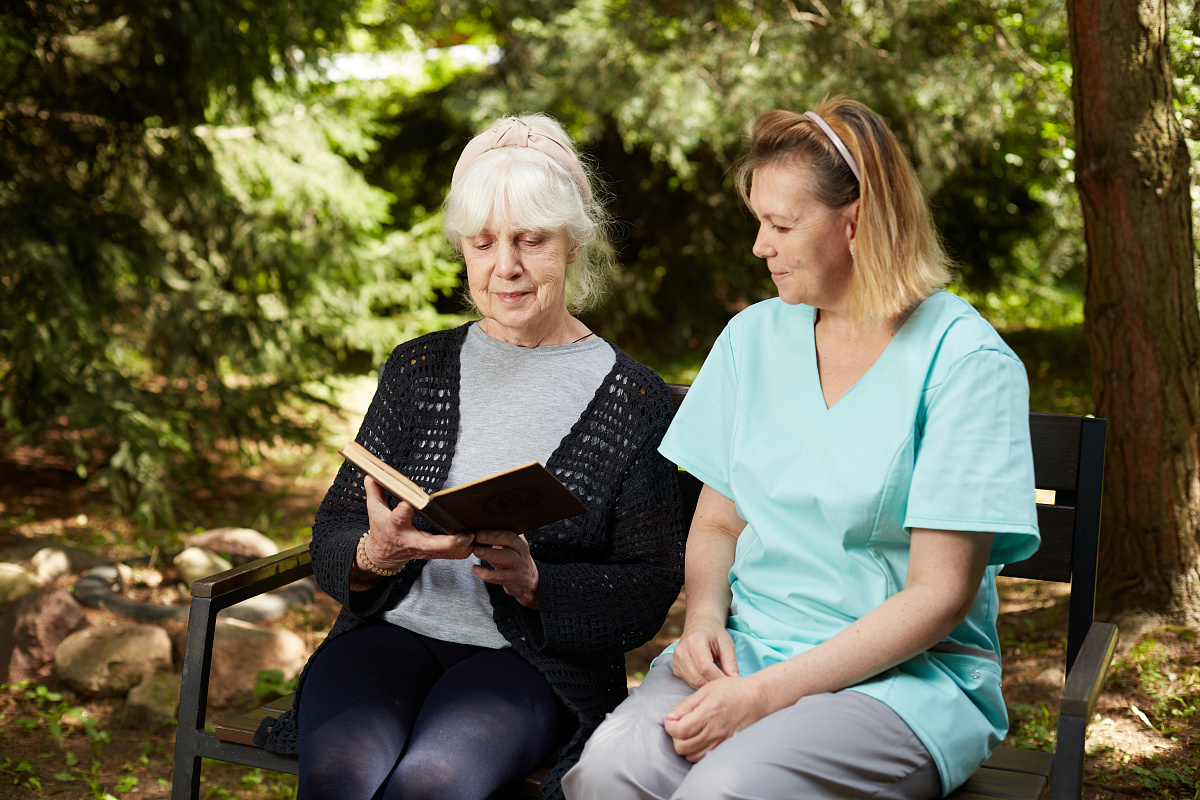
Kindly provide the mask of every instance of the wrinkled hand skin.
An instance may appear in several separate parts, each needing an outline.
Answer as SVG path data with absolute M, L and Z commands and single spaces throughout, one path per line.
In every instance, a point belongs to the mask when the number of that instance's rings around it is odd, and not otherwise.
M 472 572 L 483 581 L 500 586 L 509 595 L 513 597 L 522 605 L 537 610 L 538 569 L 530 553 L 526 536 L 511 531 L 495 530 L 486 530 L 475 533 L 473 552 L 482 561 L 487 562 L 488 566 L 477 565 L 472 567 Z
M 463 559 L 472 554 L 473 537 L 468 534 L 450 536 L 420 531 L 412 525 L 413 506 L 403 500 L 393 509 L 388 508 L 383 488 L 369 476 L 364 477 L 370 533 L 364 546 L 367 556 L 376 567 L 385 570 L 399 569 L 412 559 Z M 370 583 L 371 573 L 365 573 L 362 578 L 365 582 Z

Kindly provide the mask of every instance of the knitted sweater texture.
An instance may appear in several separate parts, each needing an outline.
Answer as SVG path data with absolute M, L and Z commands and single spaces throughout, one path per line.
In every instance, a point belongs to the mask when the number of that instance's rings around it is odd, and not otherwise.
M 516 652 L 542 673 L 560 700 L 578 719 L 578 730 L 559 748 L 541 789 L 541 798 L 561 798 L 560 778 L 577 760 L 586 737 L 627 694 L 623 654 L 655 636 L 682 585 L 684 533 L 675 468 L 656 451 L 674 413 L 671 398 L 658 375 L 617 350 L 615 363 L 585 411 L 545 465 L 590 508 L 586 514 L 538 529 L 526 535 L 539 573 L 538 611 L 523 607 L 496 585 L 487 585 L 496 626 Z M 356 440 L 430 492 L 443 488 L 453 457 L 459 429 L 459 357 L 466 327 L 429 334 L 394 349 Z M 317 512 L 310 549 L 315 577 L 323 589 L 343 607 L 325 643 L 391 607 L 412 585 L 426 561 L 410 561 L 396 577 L 386 578 L 367 591 L 351 592 L 349 582 L 357 541 L 368 528 L 362 473 L 345 462 Z M 269 751 L 296 753 L 299 746 L 295 708 L 275 720 L 265 719 L 256 734 L 255 742 Z M 307 666 L 296 687 L 296 703 L 302 694 Z M 416 527 L 437 530 L 417 514 Z

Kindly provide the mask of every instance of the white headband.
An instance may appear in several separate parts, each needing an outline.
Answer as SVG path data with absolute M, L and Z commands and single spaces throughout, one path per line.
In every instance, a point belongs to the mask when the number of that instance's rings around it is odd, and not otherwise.
M 812 111 L 807 111 L 804 115 L 811 118 L 818 125 L 831 141 L 842 156 L 859 182 L 862 181 L 860 170 L 856 161 L 842 140 L 824 120 L 819 115 Z

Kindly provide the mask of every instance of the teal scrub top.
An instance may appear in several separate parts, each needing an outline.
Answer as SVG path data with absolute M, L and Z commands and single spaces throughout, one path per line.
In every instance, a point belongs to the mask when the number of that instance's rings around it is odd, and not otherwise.
M 995 533 L 987 572 L 967 618 L 937 647 L 852 688 L 886 703 L 914 730 L 937 764 L 944 794 L 966 781 L 1004 737 L 1009 726 L 1000 686 L 996 575 L 1002 564 L 1031 556 L 1039 544 L 1028 416 L 1028 383 L 1022 362 L 968 303 L 951 294 L 939 291 L 917 307 L 867 373 L 831 408 L 826 408 L 818 374 L 814 334 L 815 308 L 774 299 L 750 307 L 733 318 L 714 345 L 660 447 L 662 454 L 732 501 L 745 523 L 729 573 L 733 599 L 728 628 L 735 642 L 740 674 L 747 675 L 821 644 L 904 587 L 912 528 Z

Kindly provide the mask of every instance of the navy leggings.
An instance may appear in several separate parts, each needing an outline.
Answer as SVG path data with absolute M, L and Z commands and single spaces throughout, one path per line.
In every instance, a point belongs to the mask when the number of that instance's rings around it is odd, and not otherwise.
M 435 640 L 388 623 L 369 623 L 336 638 L 323 648 L 308 671 L 299 708 L 299 800 L 386 800 L 433 799 L 482 800 L 506 783 L 524 776 L 546 760 L 557 742 L 563 708 L 540 673 L 511 649 L 496 650 Z

